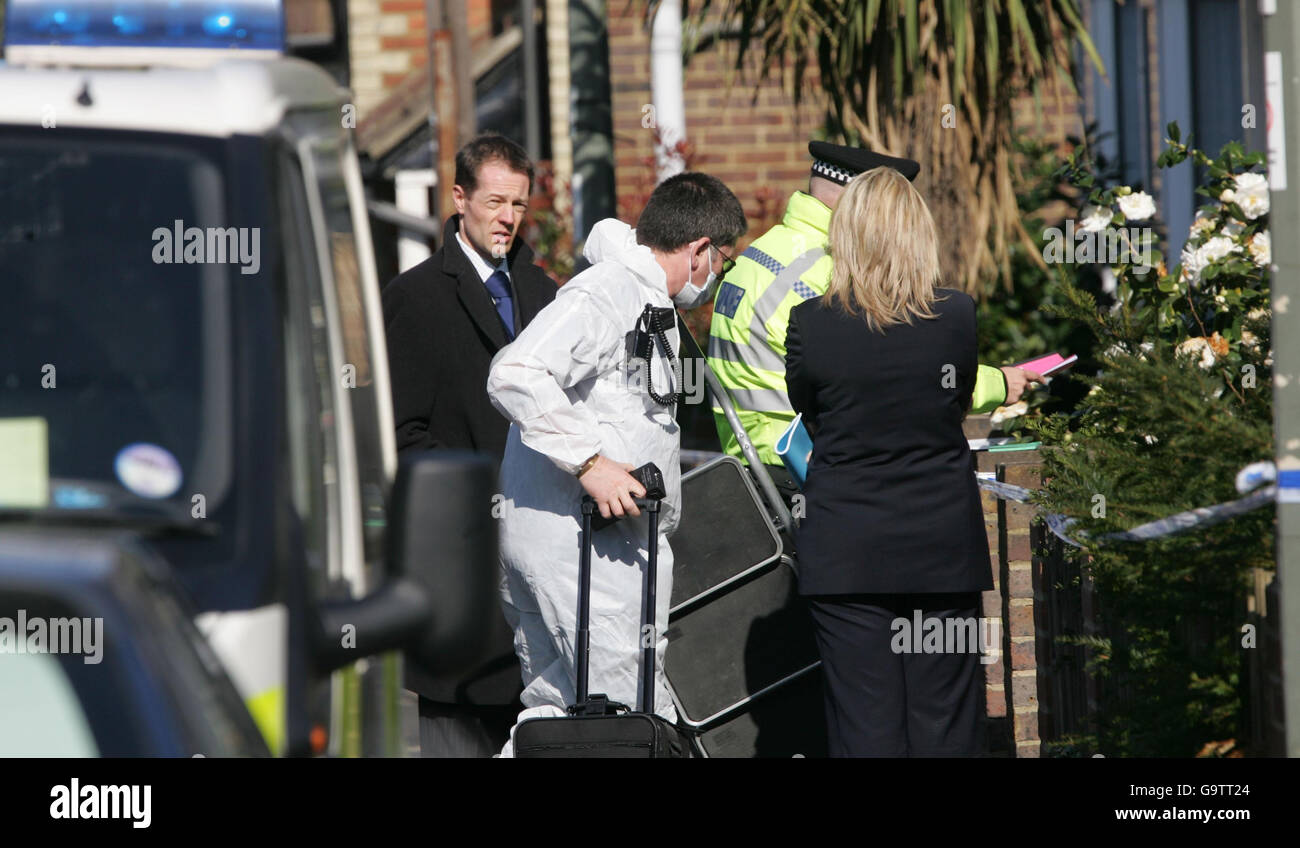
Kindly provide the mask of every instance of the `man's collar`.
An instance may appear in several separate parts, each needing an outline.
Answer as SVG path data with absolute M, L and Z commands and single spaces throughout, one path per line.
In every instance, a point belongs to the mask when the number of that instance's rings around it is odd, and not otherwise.
M 832 210 L 819 200 L 802 191 L 795 191 L 789 201 L 781 224 L 792 229 L 818 235 L 824 239 L 828 234 Z
M 526 245 L 521 233 L 515 236 L 515 241 L 506 255 L 506 262 L 512 273 L 524 265 L 533 264 L 533 249 Z M 442 223 L 442 242 L 444 246 L 455 239 L 455 235 L 460 232 L 460 215 L 453 215 Z M 470 260 L 458 243 L 455 250 L 446 250 L 442 252 L 446 259 L 443 265 L 448 272 L 455 273 L 454 265 L 459 264 L 459 259 Z M 525 229 L 521 225 L 520 230 Z
M 509 267 L 508 258 L 501 259 L 496 266 L 490 265 L 487 261 L 468 241 L 458 230 L 453 235 L 453 239 L 457 242 L 459 247 L 466 255 L 470 263 L 481 279 L 485 282 L 496 270 L 503 270 L 509 275 Z

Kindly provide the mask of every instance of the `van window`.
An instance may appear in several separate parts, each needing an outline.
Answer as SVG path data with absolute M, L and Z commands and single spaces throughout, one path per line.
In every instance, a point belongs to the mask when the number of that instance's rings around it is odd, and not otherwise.
M 184 145 L 62 130 L 35 138 L 16 133 L 0 142 L 0 268 L 4 269 L 5 308 L 0 309 L 0 420 L 35 422 L 27 453 L 45 452 L 48 456 L 23 458 L 43 466 L 34 472 L 48 478 L 38 495 L 0 488 L 0 507 L 173 513 L 188 518 L 192 493 L 204 494 L 209 512 L 217 509 L 228 489 L 231 439 L 229 278 L 238 272 L 241 245 L 251 257 L 252 237 L 226 216 L 221 172 L 208 155 Z
M 5 653 L 0 653 L 0 757 L 97 757 L 99 752 L 82 706 L 57 656 L 44 653 Z
M 371 318 L 367 310 L 353 219 L 344 177 L 343 157 L 350 154 L 334 121 L 327 130 L 313 119 L 317 116 L 302 115 L 297 118 L 298 125 L 313 129 L 310 169 L 321 204 L 327 236 L 334 296 L 340 320 L 343 361 L 335 377 L 336 389 L 348 400 L 355 439 L 359 496 L 362 513 L 362 536 L 369 583 L 380 579 L 375 570 L 382 563 L 386 521 L 387 480 L 384 466 L 378 388 L 375 378 L 370 334 Z

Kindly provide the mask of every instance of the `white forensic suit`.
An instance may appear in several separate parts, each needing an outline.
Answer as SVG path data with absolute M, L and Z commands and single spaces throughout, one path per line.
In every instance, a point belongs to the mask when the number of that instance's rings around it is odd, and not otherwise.
M 614 218 L 595 225 L 583 251 L 593 265 L 559 289 L 558 295 L 493 361 L 487 387 L 493 404 L 512 422 L 501 472 L 503 498 L 500 528 L 503 608 L 513 630 L 524 683 L 521 718 L 561 714 L 575 699 L 575 652 L 583 488 L 574 473 L 594 454 L 635 467 L 654 461 L 663 474 L 666 494 L 660 509 L 656 623 L 657 675 L 654 713 L 674 722 L 677 714 L 666 688 L 663 668 L 674 561 L 667 537 L 677 525 L 680 505 L 679 431 L 673 407 L 656 404 L 646 389 L 644 361 L 631 357 L 633 332 L 646 305 L 672 307 L 664 273 L 647 247 L 636 245 L 634 229 Z M 594 534 L 591 586 L 589 691 L 636 708 L 642 653 L 640 626 L 643 582 L 648 553 L 648 513 L 643 509 L 639 518 L 626 517 Z M 663 396 L 679 389 L 680 375 L 655 347 L 650 374 L 655 392 Z M 675 324 L 665 335 L 675 356 L 679 341 Z M 501 756 L 512 756 L 513 733 Z

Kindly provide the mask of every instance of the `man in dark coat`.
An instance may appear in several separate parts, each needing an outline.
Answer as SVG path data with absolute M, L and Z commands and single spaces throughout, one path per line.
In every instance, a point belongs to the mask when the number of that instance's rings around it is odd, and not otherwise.
M 399 275 L 385 287 L 382 297 L 391 376 L 398 453 L 443 448 L 480 451 L 502 461 L 509 424 L 487 399 L 486 386 L 490 361 L 556 294 L 556 283 L 532 261 L 533 252 L 516 237 L 528 206 L 534 170 L 523 148 L 502 136 L 486 133 L 457 152 L 454 192 L 456 213 L 444 225 L 441 247 L 427 260 Z M 492 659 L 471 673 L 455 678 L 433 677 L 408 662 L 405 686 L 418 694 L 422 756 L 487 757 L 500 750 L 519 711 L 518 696 L 523 684 L 510 630 L 502 615 L 492 638 Z

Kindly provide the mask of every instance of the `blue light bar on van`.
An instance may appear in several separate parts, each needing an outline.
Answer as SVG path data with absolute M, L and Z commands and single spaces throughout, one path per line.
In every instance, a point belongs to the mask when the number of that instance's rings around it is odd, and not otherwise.
M 243 49 L 282 52 L 284 45 L 283 15 L 280 0 L 78 0 L 9 0 L 4 23 L 6 49 L 17 47 L 200 48 L 219 49 Z

